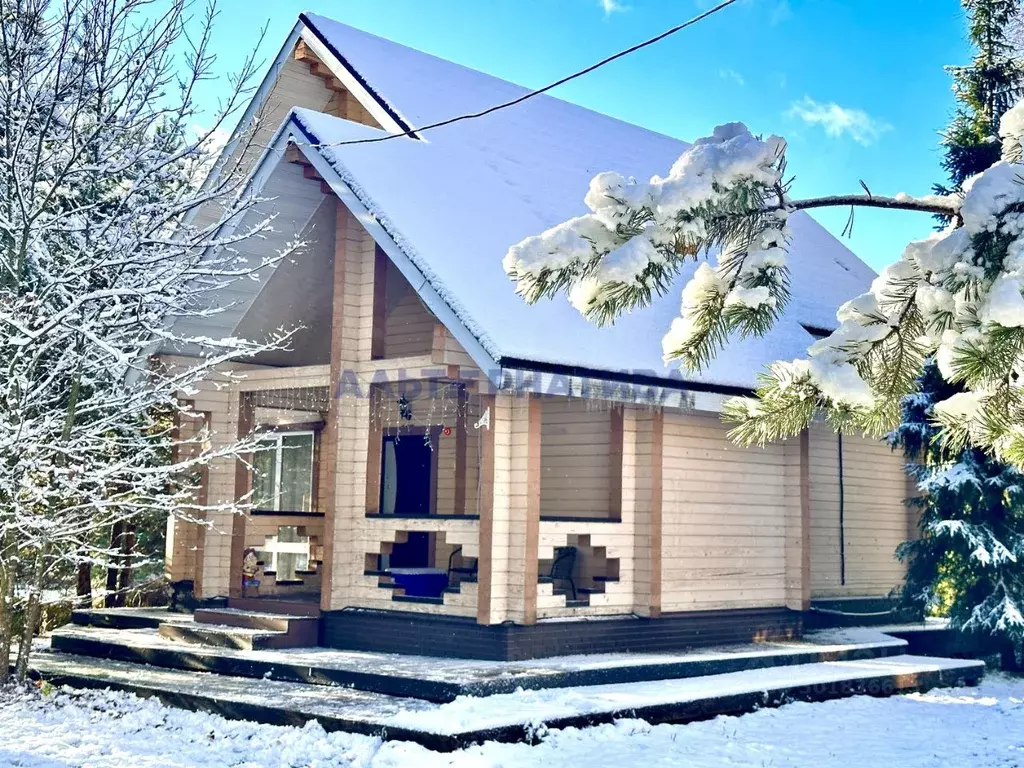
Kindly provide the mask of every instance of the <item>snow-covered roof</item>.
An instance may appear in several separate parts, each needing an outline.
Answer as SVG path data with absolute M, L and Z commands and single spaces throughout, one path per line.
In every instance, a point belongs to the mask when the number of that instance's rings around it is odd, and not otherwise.
M 544 94 L 510 109 L 425 133 L 421 138 L 400 138 L 380 143 L 330 146 L 351 139 L 385 135 L 382 131 L 306 109 L 294 109 L 291 118 L 343 182 L 373 215 L 492 359 L 504 364 L 517 361 L 568 366 L 595 371 L 642 372 L 665 378 L 671 373 L 662 362 L 660 340 L 678 312 L 682 288 L 692 269 L 679 277 L 667 296 L 603 329 L 587 322 L 562 298 L 530 306 L 516 296 L 500 262 L 509 246 L 586 210 L 582 202 L 592 176 L 607 169 L 645 179 L 668 170 L 687 144 Z M 313 14 L 302 14 L 302 22 L 400 125 L 414 127 L 458 114 L 476 111 L 524 94 L 524 88 Z M 800 213 L 790 219 L 794 236 L 790 257 L 793 299 L 780 323 L 765 337 L 731 342 L 706 372 L 685 379 L 713 386 L 750 387 L 766 363 L 803 356 L 812 337 L 803 326 L 834 328 L 837 305 L 866 290 L 875 273 L 807 214 Z

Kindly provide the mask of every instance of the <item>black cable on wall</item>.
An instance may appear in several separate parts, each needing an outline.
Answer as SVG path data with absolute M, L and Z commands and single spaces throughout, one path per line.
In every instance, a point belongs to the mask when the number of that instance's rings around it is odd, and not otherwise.
M 845 503 L 843 453 L 843 439 L 841 431 L 838 434 L 838 478 L 839 500 L 839 544 L 840 566 L 840 584 L 845 586 L 846 580 L 844 503 Z

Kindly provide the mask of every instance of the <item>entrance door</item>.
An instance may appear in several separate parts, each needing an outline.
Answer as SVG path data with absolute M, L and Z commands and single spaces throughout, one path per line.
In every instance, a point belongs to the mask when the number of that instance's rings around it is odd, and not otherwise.
M 410 517 L 428 516 L 433 512 L 436 493 L 436 459 L 433 448 L 433 440 L 429 444 L 422 434 L 387 435 L 383 438 L 381 499 L 380 508 L 383 514 Z M 407 541 L 393 545 L 388 567 L 430 567 L 432 558 L 430 534 L 425 532 L 409 532 Z

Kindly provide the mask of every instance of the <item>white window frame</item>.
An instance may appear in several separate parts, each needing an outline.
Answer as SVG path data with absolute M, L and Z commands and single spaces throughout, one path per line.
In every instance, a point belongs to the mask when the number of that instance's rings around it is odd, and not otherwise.
M 275 472 L 274 482 L 273 507 L 269 509 L 262 507 L 258 509 L 270 511 L 298 512 L 302 510 L 281 510 L 280 501 L 282 495 L 281 488 L 283 439 L 286 437 L 311 436 L 311 467 L 308 490 L 311 500 L 313 495 L 314 477 L 316 466 L 316 432 L 312 430 L 283 430 L 270 433 L 260 438 L 258 443 L 267 443 L 274 442 Z M 315 507 L 315 500 L 313 500 L 311 507 Z

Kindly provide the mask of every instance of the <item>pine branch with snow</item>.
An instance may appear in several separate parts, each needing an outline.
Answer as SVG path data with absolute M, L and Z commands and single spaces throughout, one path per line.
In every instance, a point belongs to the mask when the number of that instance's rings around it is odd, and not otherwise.
M 1024 102 L 1003 116 L 1000 133 L 1005 158 L 967 182 L 962 194 L 917 201 L 901 196 L 900 203 L 924 211 L 945 210 L 954 220 L 944 231 L 908 245 L 901 259 L 881 272 L 868 292 L 847 302 L 837 311 L 838 330 L 809 347 L 807 359 L 776 363 L 761 376 L 755 399 L 730 401 L 725 415 L 736 424 L 733 434 L 740 442 L 761 444 L 798 433 L 822 409 L 836 425 L 881 435 L 898 423 L 900 398 L 910 392 L 926 357 L 934 354 L 946 379 L 963 385 L 968 395 L 936 410 L 951 439 L 969 434 L 974 444 L 1024 466 L 1024 397 L 1017 380 L 1024 340 L 1024 166 L 1014 162 L 1024 140 Z M 785 142 L 775 136 L 762 141 L 739 124 L 731 124 L 698 141 L 682 155 L 667 178 L 641 183 L 606 173 L 596 177 L 585 200 L 592 212 L 511 247 L 503 262 L 519 293 L 531 303 L 564 290 L 583 315 L 602 324 L 646 304 L 664 290 L 686 259 L 705 259 L 683 290 L 681 313 L 662 340 L 666 361 L 677 360 L 693 371 L 702 369 L 732 335 L 761 335 L 773 326 L 788 299 L 786 216 L 821 202 L 790 199 L 784 184 Z

